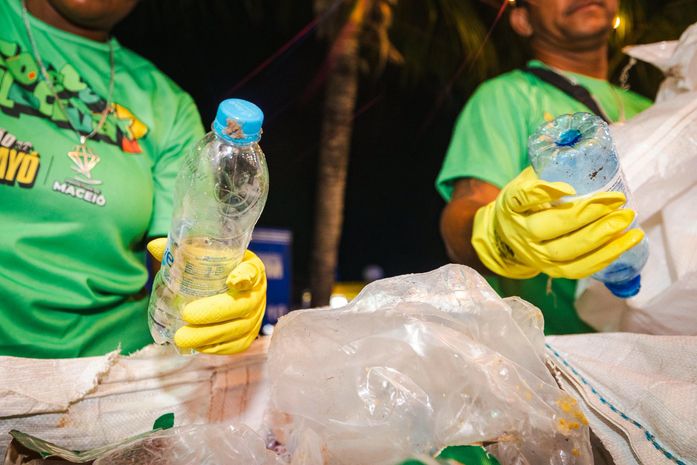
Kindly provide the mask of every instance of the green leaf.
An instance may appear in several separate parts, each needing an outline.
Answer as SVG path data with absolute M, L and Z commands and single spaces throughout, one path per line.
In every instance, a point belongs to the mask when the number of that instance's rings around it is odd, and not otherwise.
M 440 459 L 450 459 L 464 465 L 499 465 L 499 463 L 493 456 L 489 455 L 483 447 L 475 446 L 453 446 L 445 449 L 438 457 Z
M 153 430 L 163 429 L 171 429 L 174 425 L 174 421 L 175 417 L 173 411 L 162 415 L 156 419 L 153 425 Z

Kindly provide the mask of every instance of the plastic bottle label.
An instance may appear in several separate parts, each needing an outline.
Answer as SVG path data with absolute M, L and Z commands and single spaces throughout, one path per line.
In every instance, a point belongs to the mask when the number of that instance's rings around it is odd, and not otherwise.
M 616 175 L 599 191 L 610 192 L 620 192 L 624 193 L 626 198 L 626 202 L 623 208 L 635 209 L 631 193 L 627 187 L 622 170 L 618 169 Z
M 194 297 L 200 297 L 213 295 L 227 291 L 226 280 L 230 272 L 240 260 L 242 255 L 239 251 L 228 248 L 213 248 L 205 239 L 197 238 L 188 241 L 180 245 L 176 243 L 168 243 L 166 257 L 171 257 L 163 266 L 167 265 L 163 276 L 169 288 L 176 293 Z
M 609 180 L 607 184 L 598 190 L 598 192 L 621 192 L 627 195 L 627 191 L 622 171 L 618 169 L 615 175 Z

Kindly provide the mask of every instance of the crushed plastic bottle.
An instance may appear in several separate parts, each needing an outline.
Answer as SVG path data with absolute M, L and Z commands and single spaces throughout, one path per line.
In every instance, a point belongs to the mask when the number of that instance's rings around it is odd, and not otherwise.
M 149 306 L 149 327 L 154 340 L 160 344 L 172 342 L 175 331 L 185 324 L 180 317 L 183 307 L 192 300 L 225 292 L 227 276 L 241 261 L 251 238 L 252 231 L 265 205 L 268 193 L 268 172 L 264 154 L 257 143 L 260 139 L 263 113 L 256 105 L 243 100 L 229 99 L 220 103 L 212 131 L 201 139 L 186 156 L 175 185 L 173 217 L 161 268 L 154 281 Z
M 601 118 L 589 113 L 580 113 L 562 115 L 540 127 L 528 140 L 528 152 L 531 165 L 540 178 L 552 182 L 566 182 L 576 190 L 577 196 L 586 196 L 598 192 L 612 191 L 623 192 L 627 198 L 627 206 L 631 209 L 631 200 L 623 176 L 608 126 Z M 645 237 L 641 242 L 623 254 L 606 268 L 596 273 L 592 277 L 602 282 L 616 297 L 627 298 L 635 295 L 640 291 L 641 281 L 640 273 L 648 258 L 648 241 Z M 629 228 L 637 227 L 636 219 Z

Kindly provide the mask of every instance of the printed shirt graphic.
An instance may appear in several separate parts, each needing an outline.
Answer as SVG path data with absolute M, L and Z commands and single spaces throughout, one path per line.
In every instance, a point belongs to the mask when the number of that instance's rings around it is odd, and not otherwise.
M 591 110 L 555 87 L 526 72 L 516 70 L 485 82 L 475 91 L 457 120 L 444 162 L 436 182 L 436 188 L 446 201 L 450 199 L 454 181 L 460 178 L 477 178 L 502 188 L 528 166 L 527 139 L 545 120 L 563 114 Z M 553 279 L 551 292 L 547 292 L 548 276 L 541 274 L 529 280 L 517 280 L 494 276 L 486 278 L 498 292 L 505 296 L 519 296 L 539 307 L 545 317 L 545 334 L 579 333 L 593 331 L 576 314 L 574 306 L 576 284 L 575 280 Z M 627 120 L 652 104 L 648 99 L 610 84 L 606 81 L 572 73 L 565 74 L 590 91 L 611 120 L 618 121 L 622 106 Z M 542 62 L 533 59 L 528 66 L 545 67 Z
M 171 222 L 172 190 L 180 159 L 188 147 L 204 133 L 193 100 L 150 63 L 112 40 L 115 62 L 114 110 L 98 133 L 87 142 L 87 151 L 78 148 L 79 140 L 49 88 L 32 53 L 22 20 L 19 0 L 0 0 L 0 225 L 0 296 L 0 354 L 47 358 L 103 354 L 120 346 L 127 353 L 151 342 L 147 324 L 147 296 L 143 290 L 148 275 L 144 262 L 144 245 L 149 237 L 166 235 Z M 84 135 L 96 128 L 106 103 L 110 76 L 109 44 L 95 42 L 61 31 L 30 16 L 31 26 L 43 61 L 70 121 Z

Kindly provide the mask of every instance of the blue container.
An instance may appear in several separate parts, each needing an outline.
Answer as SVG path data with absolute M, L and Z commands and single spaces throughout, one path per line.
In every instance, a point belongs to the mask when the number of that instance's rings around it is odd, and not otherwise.
M 531 164 L 540 178 L 552 182 L 566 182 L 576 190 L 577 197 L 597 192 L 614 191 L 624 192 L 629 202 L 629 197 L 620 168 L 619 159 L 615 150 L 608 126 L 602 119 L 592 114 L 579 112 L 580 113 L 562 115 L 538 128 L 528 141 L 528 153 Z M 592 276 L 602 282 L 617 297 L 626 298 L 634 296 L 639 292 L 641 284 L 640 274 L 648 258 L 649 250 L 648 239 L 644 238 L 640 243 L 627 251 L 607 267 Z M 637 227 L 636 220 L 629 228 Z
M 265 228 L 256 228 L 253 233 L 252 240 L 248 248 L 259 256 L 265 266 L 268 284 L 267 297 L 267 306 L 261 331 L 265 335 L 271 334 L 278 319 L 290 311 L 291 287 L 291 258 L 292 234 L 290 230 Z

